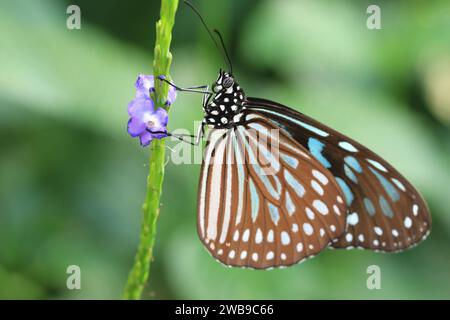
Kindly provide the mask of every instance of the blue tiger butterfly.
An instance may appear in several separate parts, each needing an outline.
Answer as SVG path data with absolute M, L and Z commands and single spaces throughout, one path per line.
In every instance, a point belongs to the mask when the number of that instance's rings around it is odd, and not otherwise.
M 229 66 L 229 72 L 220 70 L 217 80 L 210 86 L 182 89 L 163 78 L 159 78 L 182 91 L 200 92 L 204 94 L 203 103 L 204 116 L 197 140 L 197 144 L 205 127 L 210 127 L 201 170 L 198 197 L 198 216 L 197 223 L 199 237 L 211 255 L 225 265 L 262 269 L 293 265 L 319 253 L 327 247 L 340 248 L 362 248 L 386 252 L 396 252 L 415 246 L 429 234 L 431 226 L 431 217 L 425 201 L 419 193 L 401 174 L 382 158 L 352 139 L 287 106 L 264 99 L 248 97 L 233 76 L 230 60 L 220 33 L 214 30 L 220 39 L 224 55 Z M 189 3 L 184 1 L 195 11 L 216 45 L 220 47 L 197 10 Z

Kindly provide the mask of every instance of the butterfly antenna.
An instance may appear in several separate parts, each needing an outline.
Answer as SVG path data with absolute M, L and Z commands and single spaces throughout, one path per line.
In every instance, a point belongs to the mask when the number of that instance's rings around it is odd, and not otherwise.
M 218 30 L 213 30 L 218 34 L 220 39 L 222 43 L 222 48 L 220 47 L 209 28 L 205 21 L 198 10 L 192 3 L 187 0 L 183 0 L 183 2 L 191 8 L 198 17 L 206 30 L 208 34 L 218 50 L 219 50 L 224 57 L 228 65 L 230 70 L 230 75 L 232 70 L 232 69 L 230 60 L 227 51 L 225 47 L 221 36 L 217 31 Z
M 231 75 L 233 70 L 231 60 L 227 49 L 224 42 L 223 38 L 220 32 L 216 29 L 214 29 L 215 34 L 216 33 L 220 40 L 221 46 L 222 44 L 223 51 L 225 55 L 228 64 L 229 70 L 229 72 Z

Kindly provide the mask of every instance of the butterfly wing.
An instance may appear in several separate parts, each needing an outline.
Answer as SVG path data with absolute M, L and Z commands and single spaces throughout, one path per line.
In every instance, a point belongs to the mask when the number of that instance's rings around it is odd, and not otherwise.
M 229 129 L 210 129 L 201 172 L 198 201 L 198 232 L 202 241 L 210 253 L 222 263 L 231 266 L 253 267 L 257 269 L 290 265 L 317 254 L 333 240 L 345 231 L 346 208 L 341 190 L 332 175 L 302 146 L 288 136 L 274 124 L 259 116 L 249 115 L 243 124 Z
M 395 169 L 383 159 L 362 145 L 340 133 L 288 107 L 266 100 L 254 98 L 249 98 L 246 104 L 247 112 L 263 116 L 289 133 L 290 137 L 298 142 L 324 166 L 333 174 L 344 194 L 348 209 L 347 230 L 340 238 L 334 240 L 333 247 L 341 248 L 354 246 L 389 252 L 401 250 L 413 246 L 425 238 L 429 233 L 431 225 L 431 219 L 427 205 L 417 190 Z

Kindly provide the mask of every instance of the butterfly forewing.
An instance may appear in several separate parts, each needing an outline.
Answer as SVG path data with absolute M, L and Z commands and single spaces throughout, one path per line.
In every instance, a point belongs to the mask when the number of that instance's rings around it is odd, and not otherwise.
M 261 116 L 247 115 L 242 124 L 228 129 L 214 129 L 210 131 L 205 153 L 200 180 L 198 207 L 198 230 L 200 238 L 210 253 L 221 262 L 227 265 L 257 268 L 265 268 L 290 265 L 317 254 L 345 231 L 346 210 L 344 195 L 330 172 L 299 143 L 287 135 L 285 131 Z
M 401 174 L 385 161 L 374 153 L 357 142 L 322 124 L 288 107 L 267 100 L 248 98 L 246 104 L 248 113 L 262 116 L 278 126 L 301 145 L 330 172 L 333 174 L 343 192 L 348 210 L 347 217 L 347 230 L 343 235 L 333 241 L 333 246 L 338 248 L 355 246 L 383 251 L 397 251 L 410 247 L 419 242 L 428 235 L 431 225 L 431 218 L 425 202 L 417 191 Z

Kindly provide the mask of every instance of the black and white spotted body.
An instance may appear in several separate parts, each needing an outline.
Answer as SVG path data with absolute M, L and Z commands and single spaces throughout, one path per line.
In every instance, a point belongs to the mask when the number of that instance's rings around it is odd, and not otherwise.
M 214 128 L 228 128 L 232 127 L 237 123 L 239 123 L 244 108 L 245 94 L 238 84 L 231 75 L 221 70 L 219 73 L 218 79 L 213 83 L 212 88 L 214 95 L 211 95 L 204 105 L 203 109 L 205 114 L 203 121 L 205 125 L 208 125 Z

